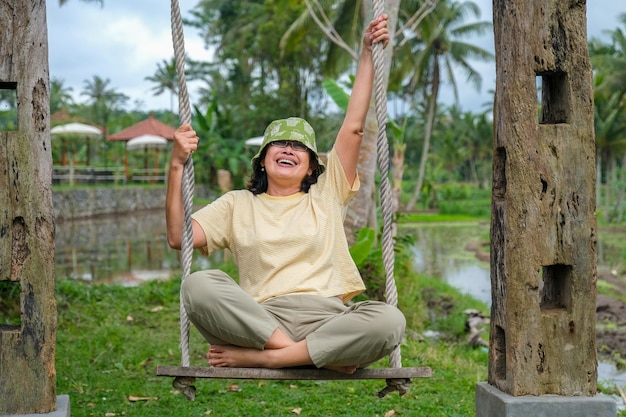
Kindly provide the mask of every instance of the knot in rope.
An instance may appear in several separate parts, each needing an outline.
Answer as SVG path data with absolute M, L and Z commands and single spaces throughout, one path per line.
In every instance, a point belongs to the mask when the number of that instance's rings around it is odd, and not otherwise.
M 387 386 L 377 393 L 379 398 L 385 397 L 389 392 L 398 391 L 398 395 L 402 396 L 407 392 L 411 384 L 411 380 L 408 378 L 395 378 L 391 379 L 386 379 Z
M 195 398 L 196 389 L 194 385 L 195 379 L 194 377 L 179 377 L 181 376 L 175 378 L 172 384 L 174 388 L 180 391 L 188 400 L 193 401 Z

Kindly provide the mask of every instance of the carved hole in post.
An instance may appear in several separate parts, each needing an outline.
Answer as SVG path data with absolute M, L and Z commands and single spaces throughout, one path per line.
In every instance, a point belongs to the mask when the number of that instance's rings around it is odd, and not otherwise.
M 21 309 L 20 290 L 21 286 L 19 281 L 0 281 L 0 330 L 13 330 L 21 327 Z
M 537 81 L 539 101 L 540 106 L 539 123 L 546 124 L 569 123 L 569 104 L 570 98 L 567 74 L 563 72 L 546 72 L 537 74 Z
M 560 264 L 543 266 L 541 270 L 541 278 L 543 285 L 540 285 L 540 306 L 541 310 L 563 310 L 570 311 L 572 294 L 571 292 L 572 278 L 572 266 Z
M 18 129 L 17 106 L 17 82 L 0 82 L 0 131 L 14 131 Z
M 507 158 L 506 149 L 503 147 L 496 147 L 493 159 L 493 174 L 492 193 L 493 197 L 497 200 L 503 200 L 506 194 L 507 181 L 506 174 L 506 162 Z
M 493 348 L 495 353 L 494 355 L 495 369 L 495 377 L 500 380 L 506 380 L 506 341 L 505 332 L 503 328 L 499 326 L 495 326 L 495 336 L 493 340 L 494 344 Z

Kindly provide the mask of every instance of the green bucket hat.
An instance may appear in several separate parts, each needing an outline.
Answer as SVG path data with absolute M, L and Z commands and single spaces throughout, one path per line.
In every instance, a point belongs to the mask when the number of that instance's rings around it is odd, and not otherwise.
M 252 159 L 252 166 L 256 167 L 259 158 L 263 151 L 271 142 L 279 140 L 286 140 L 299 142 L 303 144 L 314 153 L 319 166 L 319 171 L 320 175 L 324 171 L 325 167 L 318 154 L 317 149 L 314 130 L 306 120 L 298 117 L 290 117 L 288 118 L 275 120 L 269 124 L 265 131 L 263 141 L 257 153 Z

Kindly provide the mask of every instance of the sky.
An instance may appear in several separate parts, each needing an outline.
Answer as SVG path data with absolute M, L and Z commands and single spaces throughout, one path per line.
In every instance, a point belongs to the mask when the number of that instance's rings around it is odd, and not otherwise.
M 109 86 L 129 96 L 128 109 L 138 109 L 144 111 L 170 109 L 170 96 L 166 93 L 156 97 L 151 90 L 155 85 L 144 78 L 155 74 L 158 64 L 173 57 L 170 16 L 170 2 L 162 0 L 104 0 L 104 7 L 94 4 L 71 0 L 60 8 L 58 0 L 48 0 L 47 7 L 50 77 L 62 80 L 65 86 L 72 88 L 72 94 L 77 102 L 84 102 L 86 97 L 80 95 L 87 81 L 97 76 L 110 81 Z M 608 41 L 605 31 L 619 27 L 617 16 L 626 12 L 626 0 L 587 0 L 588 35 Z M 483 83 L 480 92 L 465 83 L 462 74 L 457 75 L 461 109 L 468 111 L 481 111 L 490 100 L 489 90 L 495 89 L 495 64 L 475 62 L 473 66 L 483 75 Z M 185 50 L 190 57 L 200 60 L 211 61 L 211 55 L 205 48 L 196 30 L 184 28 Z M 481 20 L 492 20 L 492 0 L 473 0 L 481 9 Z M 471 40 L 471 42 L 493 52 L 493 33 Z M 197 4 L 197 0 L 178 0 L 183 18 Z M 444 85 L 439 99 L 448 105 L 453 102 L 452 90 Z M 188 89 L 193 103 L 195 86 L 189 82 Z

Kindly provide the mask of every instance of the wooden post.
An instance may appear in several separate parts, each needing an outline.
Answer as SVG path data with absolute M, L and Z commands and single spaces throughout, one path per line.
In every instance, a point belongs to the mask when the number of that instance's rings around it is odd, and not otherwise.
M 0 280 L 19 287 L 21 311 L 20 325 L 0 326 L 0 414 L 23 414 L 52 412 L 56 407 L 56 382 L 55 363 L 56 317 L 54 262 L 54 217 L 51 194 L 52 161 L 49 129 L 49 85 L 47 29 L 45 0 L 0 0 L 0 89 L 9 90 L 17 99 L 17 129 L 10 131 L 0 131 Z
M 491 269 L 492 301 L 488 383 L 512 396 L 554 394 L 564 396 L 591 396 L 597 393 L 597 364 L 595 334 L 597 225 L 595 215 L 595 142 L 594 138 L 592 76 L 587 47 L 585 0 L 493 0 L 493 8 L 496 60 L 496 91 L 494 111 L 495 128 L 491 228 Z M 542 88 L 539 99 L 536 84 Z

